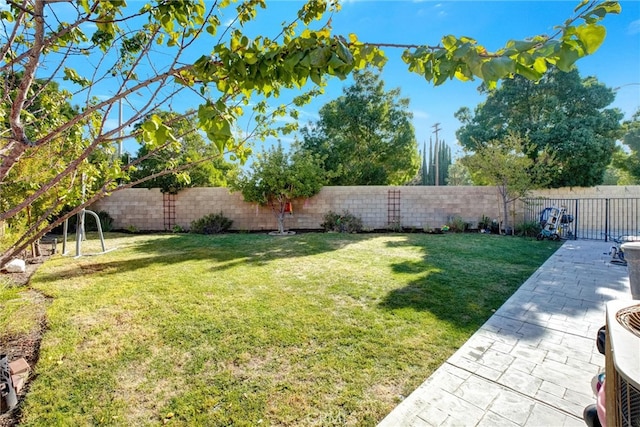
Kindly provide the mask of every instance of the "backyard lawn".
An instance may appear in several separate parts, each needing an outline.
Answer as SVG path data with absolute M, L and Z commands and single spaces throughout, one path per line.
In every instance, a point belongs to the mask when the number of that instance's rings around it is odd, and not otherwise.
M 36 303 L 25 296 L 36 291 L 46 308 L 46 325 L 38 361 L 22 409 L 22 426 L 130 425 L 285 426 L 375 425 L 434 371 L 560 246 L 555 242 L 477 234 L 302 234 L 277 238 L 262 234 L 234 234 L 207 236 L 184 234 L 133 235 L 108 233 L 106 247 L 117 249 L 106 254 L 79 258 L 53 256 L 31 278 L 30 291 L 0 286 L 0 344 L 27 330 Z M 93 239 L 84 244 L 83 253 L 97 251 L 100 245 Z

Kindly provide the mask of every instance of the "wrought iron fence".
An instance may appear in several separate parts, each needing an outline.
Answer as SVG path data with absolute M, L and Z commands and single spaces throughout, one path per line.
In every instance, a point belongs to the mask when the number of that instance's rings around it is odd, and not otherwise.
M 566 209 L 566 214 L 574 220 L 567 224 L 567 229 L 562 237 L 577 239 L 608 240 L 625 235 L 640 235 L 640 198 L 592 198 L 570 199 L 528 198 L 523 200 L 524 204 L 524 222 L 540 221 L 542 214 L 546 208 L 555 207 L 562 207 Z

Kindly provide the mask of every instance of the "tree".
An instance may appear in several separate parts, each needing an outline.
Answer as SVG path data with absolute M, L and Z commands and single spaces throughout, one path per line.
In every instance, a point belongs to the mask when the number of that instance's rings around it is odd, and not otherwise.
M 422 159 L 421 165 L 418 174 L 406 185 L 436 185 L 436 174 L 438 174 L 437 185 L 449 185 L 449 174 L 452 163 L 451 154 L 451 149 L 443 140 L 434 146 L 433 141 L 430 140 L 429 153 L 427 159 L 426 143 L 423 144 Z M 453 185 L 462 185 L 460 184 L 450 184 Z
M 12 237 L 27 233 L 36 233 L 46 226 L 37 220 L 42 217 L 50 217 L 58 215 L 65 206 L 65 200 L 82 198 L 82 188 L 91 183 L 85 178 L 96 166 L 88 162 L 83 162 L 70 174 L 53 186 L 42 192 L 41 183 L 53 179 L 67 163 L 81 153 L 86 141 L 82 134 L 83 123 L 79 122 L 71 127 L 65 138 L 55 137 L 46 145 L 31 147 L 26 151 L 20 163 L 11 170 L 0 187 L 0 212 L 5 212 L 37 193 L 41 194 L 24 208 L 6 220 Z M 27 129 L 28 138 L 35 138 L 64 122 L 70 120 L 78 114 L 78 110 L 67 102 L 68 93 L 60 89 L 57 83 L 36 79 L 30 89 L 39 95 L 25 106 L 24 115 L 32 120 L 38 120 L 38 126 Z M 22 78 L 22 74 L 5 73 L 0 78 L 5 89 L 13 86 Z M 3 115 L 1 128 L 6 129 L 9 125 L 9 118 Z M 6 239 L 1 239 L 0 248 L 4 248 Z M 32 254 L 37 255 L 37 251 L 33 248 Z M 56 114 L 46 114 L 53 110 Z
M 528 156 L 535 162 L 539 153 L 548 148 L 555 153 L 556 162 L 549 165 L 549 173 L 553 172 L 553 177 L 549 184 L 552 187 L 575 186 L 591 186 L 601 184 L 606 167 L 610 163 L 622 116 L 618 110 L 605 108 L 614 101 L 614 92 L 591 77 L 581 79 L 577 70 L 565 72 L 553 67 L 537 84 L 519 76 L 511 80 L 505 80 L 499 89 L 488 93 L 487 100 L 476 108 L 473 114 L 465 107 L 457 112 L 456 117 L 464 124 L 456 133 L 462 147 L 472 151 L 482 147 L 490 141 L 503 140 L 510 131 L 527 138 L 533 146 Z
M 159 114 L 163 119 L 168 121 L 177 139 L 170 145 L 161 150 L 155 150 L 151 154 L 147 145 L 141 145 L 133 162 L 136 166 L 135 170 L 131 172 L 130 178 L 135 181 L 141 181 L 147 176 L 159 174 L 166 170 L 171 171 L 182 165 L 191 165 L 187 173 L 172 173 L 142 182 L 135 187 L 146 188 L 159 188 L 164 192 L 174 193 L 185 187 L 198 187 L 227 186 L 227 175 L 231 173 L 236 169 L 238 165 L 226 161 L 215 145 L 207 143 L 201 133 L 197 132 L 197 128 L 186 118 L 179 118 L 173 113 L 167 112 Z
M 476 148 L 475 152 L 467 155 L 460 160 L 471 172 L 474 183 L 478 185 L 490 185 L 495 186 L 502 202 L 503 214 L 503 231 L 510 229 L 508 205 L 521 197 L 525 197 L 530 190 L 537 187 L 543 187 L 547 181 L 545 164 L 553 161 L 551 156 L 548 152 L 539 153 L 537 162 L 533 161 L 527 153 L 531 148 L 531 144 L 515 133 L 510 133 L 502 140 L 492 140 L 483 145 Z
M 429 164 L 427 159 L 426 148 L 426 141 L 423 145 L 422 158 L 422 162 L 420 170 L 420 185 L 424 186 L 429 185 L 429 176 L 428 178 Z M 429 154 L 431 155 L 431 150 L 430 148 Z M 431 141 L 430 144 L 431 146 Z
M 468 168 L 464 165 L 462 161 L 458 159 L 449 167 L 447 185 L 452 186 L 464 186 L 473 184 Z
M 633 115 L 631 119 L 623 123 L 623 130 L 624 134 L 622 138 L 622 144 L 626 146 L 627 150 L 622 149 L 622 147 L 618 147 L 613 157 L 612 166 L 618 170 L 618 175 L 622 175 L 621 178 L 626 179 L 626 184 L 630 184 L 634 181 L 640 181 L 640 108 Z
M 368 64 L 384 65 L 383 47 L 404 47 L 403 59 L 411 72 L 422 74 L 426 80 L 438 85 L 453 77 L 463 80 L 478 78 L 490 85 L 515 73 L 537 80 L 549 63 L 567 71 L 578 58 L 593 53 L 605 37 L 605 28 L 599 23 L 608 13 L 620 13 L 619 3 L 606 1 L 581 2 L 574 15 L 551 36 L 538 36 L 526 41 L 509 41 L 504 48 L 492 53 L 471 38 L 447 36 L 437 46 L 365 44 L 352 34 L 347 37 L 332 34 L 329 24 L 314 25 L 340 9 L 339 3 L 322 0 L 308 0 L 273 38 L 243 32 L 250 21 L 261 19 L 258 9 L 267 7 L 263 0 L 246 0 L 234 6 L 227 1 L 209 3 L 199 0 L 170 1 L 162 0 L 126 6 L 124 1 L 81 0 L 76 3 L 51 0 L 7 0 L 0 12 L 0 46 L 2 85 L 0 112 L 5 121 L 0 131 L 0 190 L 8 183 L 10 173 L 37 150 L 50 153 L 50 146 L 65 140 L 73 144 L 72 149 L 54 155 L 58 164 L 51 176 L 39 176 L 32 192 L 0 213 L 0 221 L 8 221 L 21 214 L 55 188 L 67 188 L 69 193 L 55 198 L 55 204 L 43 203 L 44 209 L 29 229 L 10 241 L 3 241 L 0 266 L 66 219 L 110 193 L 160 176 L 188 170 L 189 163 L 136 180 L 129 179 L 132 166 L 113 155 L 118 142 L 140 135 L 149 155 L 174 143 L 176 138 L 170 126 L 156 113 L 167 109 L 184 116 L 188 113 L 171 109 L 175 99 L 193 97 L 197 127 L 223 155 L 244 160 L 249 152 L 245 145 L 248 140 L 274 135 L 273 118 L 290 113 L 308 101 L 328 76 L 344 77 Z M 63 103 L 77 106 L 77 114 L 67 118 L 55 107 L 34 115 L 28 108 L 43 99 L 43 92 L 36 89 L 35 81 L 62 82 Z M 293 100 L 292 105 L 268 109 L 266 100 L 277 96 L 285 89 L 310 89 Z M 243 133 L 235 132 L 236 121 L 246 112 L 253 117 L 252 127 Z M 113 126 L 113 114 L 122 103 L 130 109 L 127 119 Z M 75 206 L 51 223 L 49 213 L 59 208 L 60 204 Z M 144 123 L 134 132 L 130 128 L 145 117 Z M 84 180 L 75 179 L 81 169 Z M 89 163 L 91 156 L 101 163 Z
M 413 126 L 410 121 L 412 116 L 408 110 L 409 100 L 400 98 L 400 89 L 385 91 L 383 82 L 377 74 L 368 70 L 363 72 L 354 72 L 354 84 L 343 89 L 343 95 L 320 108 L 320 121 L 302 129 L 302 149 L 324 157 L 324 167 L 329 172 L 327 185 L 397 185 L 406 183 L 415 175 L 419 166 L 419 159 Z
M 449 168 L 451 165 L 451 150 L 449 146 L 445 144 L 444 140 L 434 143 L 430 140 L 429 159 L 428 164 L 425 170 L 427 171 L 426 178 L 427 183 L 422 185 L 446 185 L 449 173 Z
M 280 144 L 259 154 L 252 165 L 250 171 L 246 171 L 240 174 L 231 182 L 231 188 L 242 193 L 244 200 L 248 202 L 257 203 L 261 206 L 269 206 L 277 220 L 278 234 L 285 234 L 284 225 L 285 215 L 287 208 L 293 200 L 300 198 L 308 198 L 313 196 L 321 190 L 325 178 L 321 162 L 317 157 L 298 149 L 292 153 L 285 152 Z

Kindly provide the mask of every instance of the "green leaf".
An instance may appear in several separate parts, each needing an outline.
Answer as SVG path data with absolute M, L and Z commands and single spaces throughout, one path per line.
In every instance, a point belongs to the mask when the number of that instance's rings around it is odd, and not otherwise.
M 605 1 L 594 8 L 590 14 L 595 15 L 602 19 L 607 13 L 617 14 L 621 13 L 622 9 L 620 4 L 616 1 Z
M 244 60 L 248 65 L 252 65 L 256 63 L 258 60 L 257 54 L 255 52 L 251 51 L 247 51 L 244 56 Z
M 587 54 L 591 54 L 595 52 L 600 46 L 603 42 L 605 38 L 606 34 L 606 30 L 604 26 L 592 24 L 591 25 L 587 25 L 576 28 L 575 33 L 579 40 L 584 44 L 585 50 Z
M 547 71 L 548 67 L 547 66 L 547 62 L 545 58 L 539 57 L 541 58 L 536 58 L 533 65 L 533 69 L 538 73 L 543 74 Z
M 475 52 L 472 45 L 467 43 L 462 45 L 453 51 L 453 59 L 458 60 L 462 59 L 466 57 L 471 53 Z
M 346 65 L 345 62 L 340 59 L 337 54 L 333 54 L 330 59 L 328 63 L 328 66 L 335 69 L 343 66 Z
M 588 0 L 583 0 L 574 8 L 574 12 L 576 12 L 583 7 L 590 1 Z
M 442 38 L 442 43 L 446 50 L 452 50 L 456 47 L 458 40 L 453 35 L 448 35 Z
M 524 52 L 529 50 L 537 46 L 541 42 L 537 41 L 510 41 L 507 45 L 508 47 L 512 47 L 518 51 L 519 52 Z
M 515 61 L 510 58 L 506 57 L 500 57 L 496 58 L 493 58 L 482 65 L 482 72 L 485 81 L 496 81 L 512 74 L 516 71 L 516 65 Z
M 293 70 L 295 67 L 301 60 L 303 58 L 305 53 L 301 51 L 298 51 L 288 57 L 284 60 L 283 67 L 287 70 Z
M 532 68 L 528 67 L 521 64 L 516 64 L 516 72 L 520 75 L 528 79 L 528 80 L 537 81 L 543 76 L 543 73 L 539 72 L 534 68 L 536 67 Z
M 311 70 L 310 77 L 313 82 L 318 85 L 321 85 L 322 83 L 322 79 L 319 72 L 318 71 L 314 69 L 315 70 Z
M 310 53 L 311 66 L 320 68 L 326 66 L 327 63 L 331 54 L 329 48 L 325 46 L 312 50 Z
M 583 56 L 580 52 L 568 43 L 563 43 L 558 53 L 558 58 L 556 64 L 560 70 L 567 72 L 571 70 L 575 62 Z
M 455 76 L 458 80 L 465 81 L 473 80 L 473 74 L 468 66 L 465 64 L 460 67 L 456 70 L 455 75 Z
M 14 22 L 14 18 L 10 11 L 6 10 L 2 10 L 4 11 L 0 11 L 0 19 L 12 23 L 10 22 Z

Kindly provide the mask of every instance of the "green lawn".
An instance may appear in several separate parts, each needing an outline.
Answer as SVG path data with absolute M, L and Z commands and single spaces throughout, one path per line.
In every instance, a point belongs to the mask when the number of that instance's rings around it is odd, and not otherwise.
M 22 425 L 185 425 L 284 426 L 375 425 L 466 341 L 540 264 L 560 246 L 555 242 L 477 234 L 439 235 L 411 234 L 308 234 L 277 238 L 260 234 L 234 234 L 215 236 L 179 235 L 108 235 L 107 246 L 119 248 L 104 255 L 80 258 L 55 257 L 40 267 L 30 285 L 47 297 L 47 330 L 42 341 L 40 357 L 22 412 Z M 83 246 L 84 253 L 99 249 L 94 239 Z M 5 299 L 16 290 L 0 289 L 0 305 Z

